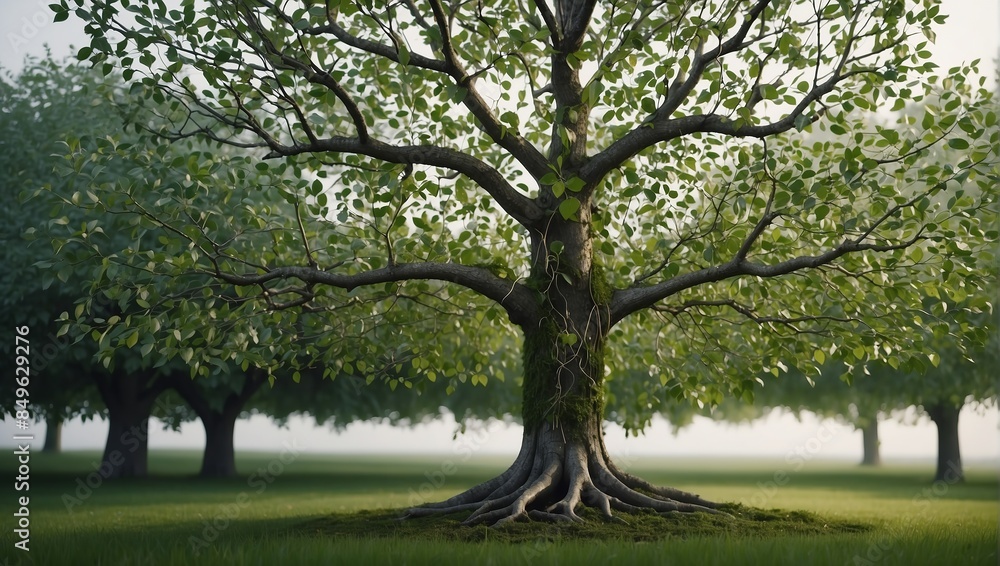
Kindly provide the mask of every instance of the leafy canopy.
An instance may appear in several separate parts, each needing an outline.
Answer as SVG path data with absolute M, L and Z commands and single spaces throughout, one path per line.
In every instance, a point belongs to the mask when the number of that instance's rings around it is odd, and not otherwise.
M 402 381 L 445 379 L 484 385 L 495 368 L 516 368 L 516 354 L 504 363 L 489 359 L 504 334 L 540 321 L 539 297 L 591 281 L 595 301 L 603 306 L 612 347 L 603 361 L 614 376 L 640 376 L 642 394 L 629 396 L 627 415 L 650 410 L 666 397 L 715 404 L 726 394 L 751 397 L 755 381 L 749 377 L 797 366 L 812 373 L 834 356 L 849 366 L 881 359 L 918 370 L 936 363 L 919 327 L 938 324 L 922 309 L 930 288 L 947 294 L 967 279 L 974 294 L 984 282 L 974 276 L 994 259 L 978 243 L 995 240 L 997 115 L 974 62 L 942 73 L 930 61 L 934 26 L 944 20 L 937 1 L 439 2 L 59 1 L 55 18 L 86 21 L 91 45 L 79 57 L 113 73 L 120 71 L 131 88 L 119 99 L 138 108 L 134 126 L 146 136 L 138 144 L 71 145 L 67 163 L 77 175 L 93 179 L 91 166 L 123 158 L 135 164 L 127 177 L 90 186 L 94 209 L 133 214 L 133 235 L 160 234 L 157 249 L 113 247 L 91 231 L 70 231 L 76 249 L 113 265 L 94 271 L 94 284 L 117 296 L 127 296 L 141 312 L 97 329 L 105 352 L 135 345 L 182 357 L 196 367 L 233 361 L 273 368 L 305 357 L 327 363 L 331 372 L 357 373 Z M 171 155 L 163 141 L 206 140 L 248 151 L 229 154 L 195 147 L 187 155 Z M 927 162 L 923 156 L 944 144 L 961 154 L 957 162 Z M 412 378 L 391 378 L 379 369 L 412 369 Z M 582 223 L 577 240 L 550 237 Z M 912 101 L 927 101 L 920 114 L 901 112 Z M 992 311 L 990 301 L 968 305 L 971 314 Z M 575 333 L 559 336 L 566 347 L 578 347 Z M 184 181 L 173 181 L 166 171 L 184 169 Z M 979 343 L 987 333 L 967 326 Z

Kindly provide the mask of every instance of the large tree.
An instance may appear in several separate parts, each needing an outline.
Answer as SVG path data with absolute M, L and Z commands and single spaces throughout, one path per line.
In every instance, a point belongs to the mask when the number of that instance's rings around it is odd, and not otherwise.
M 406 360 L 414 379 L 484 382 L 491 337 L 517 329 L 523 341 L 523 443 L 514 463 L 501 475 L 443 502 L 410 511 L 414 515 L 470 510 L 469 523 L 499 524 L 522 516 L 576 521 L 579 503 L 601 510 L 711 511 L 716 504 L 680 490 L 656 487 L 616 467 L 603 446 L 607 378 L 630 366 L 646 370 L 651 388 L 705 405 L 753 390 L 754 377 L 785 363 L 807 366 L 837 352 L 849 365 L 884 358 L 895 364 L 927 363 L 914 318 L 926 280 L 908 277 L 913 265 L 928 263 L 942 272 L 942 257 L 965 252 L 964 237 L 979 232 L 994 191 L 961 195 L 962 183 L 988 183 L 997 125 L 972 65 L 935 77 L 928 39 L 943 17 L 936 2 L 871 1 L 786 2 L 729 0 L 677 2 L 511 1 L 490 3 L 400 2 L 185 2 L 171 10 L 162 2 L 60 0 L 55 19 L 83 18 L 93 41 L 79 55 L 132 81 L 132 100 L 151 109 L 135 125 L 150 134 L 145 144 L 71 145 L 70 163 L 86 179 L 91 164 L 110 154 L 137 163 L 128 179 L 93 184 L 80 203 L 135 215 L 134 235 L 160 231 L 160 249 L 113 248 L 91 230 L 75 230 L 67 239 L 117 266 L 95 272 L 95 283 L 133 297 L 146 314 L 108 324 L 81 322 L 80 330 L 98 329 L 107 352 L 138 342 L 190 360 L 199 374 L 210 364 L 234 362 L 272 369 L 314 356 L 333 374 L 370 371 L 370 359 Z M 219 168 L 224 157 L 200 150 L 166 163 L 160 141 L 196 138 L 248 148 L 262 159 L 251 168 Z M 941 98 L 914 122 L 898 114 L 882 126 L 854 121 L 855 111 L 897 110 L 934 92 Z M 918 160 L 928 148 L 946 143 L 965 153 L 959 165 L 932 169 Z M 833 141 L 807 144 L 801 131 L 829 130 Z M 959 274 L 983 257 L 965 255 L 948 269 Z M 185 169 L 185 181 L 164 182 L 167 167 Z M 472 349 L 473 367 L 451 354 L 457 346 Z M 282 216 L 268 204 L 281 198 L 296 211 Z
M 6 268 L 0 278 L 0 316 L 6 328 L 30 326 L 30 362 L 29 407 L 35 417 L 47 421 L 46 447 L 50 446 L 48 437 L 65 419 L 107 416 L 111 425 L 100 470 L 107 477 L 144 475 L 146 471 L 146 425 L 156 397 L 163 387 L 146 387 L 156 381 L 155 375 L 127 375 L 110 371 L 95 358 L 97 350 L 91 340 L 74 346 L 70 337 L 63 334 L 56 320 L 62 312 L 73 310 L 78 299 L 89 292 L 83 280 L 90 267 L 54 262 L 55 254 L 46 224 L 57 202 L 73 193 L 73 179 L 55 173 L 66 136 L 106 135 L 121 131 L 122 120 L 106 106 L 93 103 L 94 88 L 107 80 L 101 74 L 75 62 L 68 64 L 48 58 L 27 58 L 18 74 L 0 79 L 0 210 L 3 242 L 0 259 Z M 13 410 L 16 388 L 3 388 L 0 397 L 6 400 L 5 406 Z M 53 198 L 28 200 L 29 195 L 47 185 Z M 85 222 L 82 214 L 63 211 L 58 215 L 66 221 Z M 104 297 L 96 303 L 106 312 L 114 301 Z M 118 358 L 139 359 L 135 353 L 124 354 Z

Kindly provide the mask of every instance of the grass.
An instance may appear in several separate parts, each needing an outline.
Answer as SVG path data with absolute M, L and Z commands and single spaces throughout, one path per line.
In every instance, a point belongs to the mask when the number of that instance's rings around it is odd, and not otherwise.
M 243 477 L 230 480 L 197 481 L 198 455 L 190 452 L 156 452 L 150 459 L 151 479 L 100 483 L 93 473 L 98 453 L 32 454 L 30 487 L 30 553 L 15 550 L 12 514 L 17 507 L 12 457 L 0 461 L 0 473 L 9 480 L 6 496 L 0 496 L 6 518 L 0 537 L 0 564 L 176 565 L 369 564 L 834 564 L 997 564 L 997 477 L 985 468 L 967 470 L 967 483 L 956 485 L 930 484 L 930 465 L 864 470 L 849 464 L 809 462 L 799 470 L 780 462 L 636 460 L 628 468 L 649 480 L 738 505 L 728 509 L 743 516 L 733 523 L 702 515 L 631 517 L 632 531 L 595 519 L 581 528 L 524 523 L 507 530 L 459 529 L 454 517 L 441 522 L 394 521 L 398 509 L 423 500 L 443 499 L 504 469 L 506 458 L 394 457 L 242 454 L 238 463 Z M 741 504 L 765 510 L 752 512 Z
M 615 515 L 627 520 L 627 524 L 607 522 L 597 511 L 585 509 L 579 514 L 588 521 L 584 523 L 550 525 L 532 521 L 520 521 L 498 529 L 490 529 L 483 525 L 471 527 L 460 524 L 470 513 L 466 512 L 444 517 L 428 517 L 399 521 L 399 510 L 365 511 L 332 515 L 306 524 L 302 530 L 321 536 L 356 537 L 377 537 L 389 539 L 434 540 L 449 542 L 474 542 L 533 543 L 541 538 L 547 541 L 612 540 L 643 542 L 657 542 L 667 538 L 681 539 L 710 536 L 767 538 L 777 536 L 864 532 L 871 530 L 870 525 L 823 518 L 811 513 L 798 511 L 764 510 L 729 504 L 721 508 L 731 516 L 701 514 L 674 514 L 663 516 L 653 513 Z

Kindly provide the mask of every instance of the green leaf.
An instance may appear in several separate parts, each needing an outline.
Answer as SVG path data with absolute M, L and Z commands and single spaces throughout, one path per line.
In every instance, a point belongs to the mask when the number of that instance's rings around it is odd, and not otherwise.
M 559 206 L 559 211 L 562 217 L 567 220 L 578 220 L 577 214 L 581 205 L 580 201 L 574 197 L 569 197 L 561 202 Z
M 566 181 L 566 187 L 569 191 L 574 192 L 579 192 L 585 187 L 586 183 L 584 180 L 578 177 L 574 177 Z
M 565 184 L 561 181 L 557 181 L 552 184 L 551 188 L 554 196 L 557 198 L 561 197 L 565 191 Z
M 967 149 L 971 146 L 967 140 L 960 138 L 954 138 L 949 140 L 947 145 L 952 149 L 963 150 Z

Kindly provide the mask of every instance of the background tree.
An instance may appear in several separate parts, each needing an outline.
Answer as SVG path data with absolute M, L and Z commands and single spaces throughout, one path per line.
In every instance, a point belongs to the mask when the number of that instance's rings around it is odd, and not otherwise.
M 45 449 L 54 448 L 62 422 L 78 416 L 87 419 L 103 414 L 107 407 L 91 377 L 105 372 L 94 356 L 97 350 L 91 342 L 72 347 L 70 337 L 61 334 L 56 319 L 62 312 L 72 311 L 85 290 L 80 280 L 72 277 L 73 265 L 53 265 L 54 250 L 46 239 L 31 241 L 24 239 L 25 234 L 37 236 L 51 216 L 52 201 L 26 200 L 26 196 L 49 182 L 64 193 L 69 183 L 55 174 L 54 169 L 64 148 L 61 141 L 70 133 L 100 132 L 104 135 L 121 129 L 104 109 L 94 106 L 86 95 L 88 86 L 104 82 L 101 75 L 80 65 L 66 66 L 47 57 L 43 59 L 27 58 L 23 68 L 16 76 L 5 74 L 0 82 L 0 130 L 0 188 L 3 246 L 0 257 L 6 268 L 0 276 L 0 315 L 6 328 L 25 325 L 30 327 L 31 369 L 30 408 L 35 418 L 46 421 Z M 14 408 L 15 387 L 0 388 L 8 409 Z M 76 213 L 73 220 L 80 221 L 82 215 Z
M 236 423 L 252 398 L 267 382 L 267 374 L 256 368 L 249 367 L 246 371 L 235 368 L 222 368 L 214 375 L 194 381 L 190 375 L 174 375 L 169 384 L 199 418 L 204 428 L 206 439 L 199 475 L 203 477 L 228 477 L 236 475 L 234 436 Z
M 962 462 L 958 430 L 959 417 L 963 407 L 986 408 L 996 405 L 997 388 L 995 370 L 1000 352 L 1000 343 L 995 330 L 996 312 L 980 317 L 977 326 L 993 328 L 989 343 L 964 353 L 954 345 L 966 339 L 969 328 L 968 323 L 952 323 L 947 332 L 940 327 L 935 328 L 931 341 L 940 353 L 940 359 L 936 365 L 922 372 L 909 372 L 894 377 L 895 392 L 909 403 L 919 406 L 935 424 L 937 431 L 937 459 L 934 479 L 951 483 L 964 480 L 964 470 Z M 965 298 L 960 289 L 946 295 L 943 291 L 939 301 L 928 301 L 928 312 L 943 308 L 943 318 L 948 319 L 956 306 L 954 301 L 956 297 L 962 297 L 965 301 L 984 302 L 989 300 L 987 296 L 979 294 Z
M 712 2 L 609 4 L 582 1 L 449 5 L 433 0 L 388 5 L 275 3 L 260 0 L 169 8 L 157 2 L 60 1 L 56 19 L 79 16 L 93 39 L 79 56 L 133 81 L 131 95 L 152 112 L 137 124 L 153 135 L 144 142 L 107 147 L 104 154 L 134 160 L 136 173 L 110 183 L 95 179 L 86 164 L 101 160 L 101 151 L 71 143 L 71 165 L 98 198 L 93 208 L 134 214 L 134 236 L 159 231 L 158 249 L 120 248 L 84 229 L 67 233 L 68 241 L 121 267 L 117 275 L 95 271 L 94 283 L 134 298 L 147 315 L 108 323 L 79 322 L 76 332 L 99 332 L 105 357 L 141 328 L 140 347 L 155 346 L 164 356 L 188 355 L 197 373 L 229 361 L 274 369 L 297 357 L 322 359 L 331 375 L 385 354 L 409 355 L 415 380 L 439 377 L 481 385 L 490 356 L 478 339 L 518 330 L 523 340 L 523 447 L 508 471 L 441 504 L 414 509 L 412 515 L 473 509 L 467 522 L 497 524 L 529 514 L 540 519 L 574 520 L 581 501 L 600 510 L 708 511 L 716 505 L 691 494 L 651 485 L 615 467 L 603 444 L 606 376 L 638 365 L 670 395 L 708 405 L 753 389 L 754 379 L 786 358 L 814 373 L 836 346 L 849 365 L 881 358 L 904 367 L 928 356 L 913 326 L 925 281 L 908 276 L 931 249 L 937 258 L 955 254 L 967 233 L 979 234 L 991 191 L 941 204 L 930 197 L 989 179 L 981 174 L 996 142 L 996 119 L 968 66 L 932 80 L 927 42 L 913 38 L 943 19 L 936 2 Z M 196 138 L 257 150 L 264 160 L 244 169 L 200 149 L 166 164 L 161 140 Z M 941 106 L 912 124 L 907 119 L 874 128 L 851 119 L 852 111 L 900 107 L 940 89 Z M 918 161 L 927 148 L 944 143 L 966 152 L 960 165 L 932 173 Z M 444 355 L 459 333 L 472 353 L 473 368 Z M 825 127 L 836 141 L 805 144 L 800 131 Z M 291 217 L 266 204 L 283 200 L 296 208 Z M 234 285 L 244 301 L 232 306 L 223 299 Z M 301 350 L 295 342 L 302 332 L 319 337 Z M 392 329 L 391 344 L 376 339 L 378 327 Z M 184 167 L 183 181 L 156 171 Z M 204 337 L 195 330 L 221 326 L 226 330 Z M 921 179 L 919 194 L 903 193 Z M 956 276 L 979 260 L 955 267 Z
M 9 242 L 0 252 L 7 269 L 0 276 L 0 316 L 9 328 L 28 324 L 31 329 L 31 408 L 36 419 L 47 421 L 46 447 L 50 447 L 62 422 L 78 417 L 86 419 L 102 416 L 110 422 L 100 470 L 107 478 L 146 476 L 149 416 L 165 416 L 171 408 L 156 405 L 157 398 L 167 387 L 167 369 L 154 367 L 159 360 L 149 349 L 139 352 L 124 351 L 103 363 L 95 357 L 98 350 L 93 340 L 77 341 L 64 334 L 64 324 L 56 321 L 62 314 L 74 312 L 81 297 L 87 296 L 92 304 L 92 314 L 105 321 L 116 319 L 128 306 L 126 301 L 85 284 L 84 279 L 94 265 L 56 262 L 58 250 L 47 221 L 56 216 L 56 227 L 71 223 L 86 230 L 109 230 L 111 235 L 127 232 L 111 218 L 101 218 L 102 225 L 65 205 L 77 193 L 73 178 L 55 173 L 68 137 L 98 139 L 121 133 L 123 120 L 116 108 L 98 94 L 99 86 L 113 88 L 117 81 L 76 62 L 69 63 L 46 59 L 27 59 L 21 73 L 0 80 L 0 128 L 3 132 L 0 171 L 4 242 Z M 125 174 L 119 162 L 99 168 L 106 179 Z M 15 388 L 1 388 L 0 394 L 11 400 L 5 406 L 13 409 Z M 28 198 L 48 185 L 40 198 Z M 127 245 L 126 240 L 118 239 L 115 245 Z
M 753 403 L 764 412 L 773 409 L 786 409 L 800 417 L 806 410 L 822 418 L 833 418 L 850 425 L 862 433 L 862 465 L 877 466 L 881 464 L 880 445 L 878 433 L 879 421 L 897 410 L 903 410 L 908 406 L 896 390 L 900 385 L 894 381 L 898 372 L 886 365 L 874 364 L 866 368 L 858 368 L 854 374 L 845 377 L 840 363 L 832 359 L 824 364 L 819 374 L 807 380 L 800 372 L 794 371 L 777 379 L 770 380 L 755 395 Z

